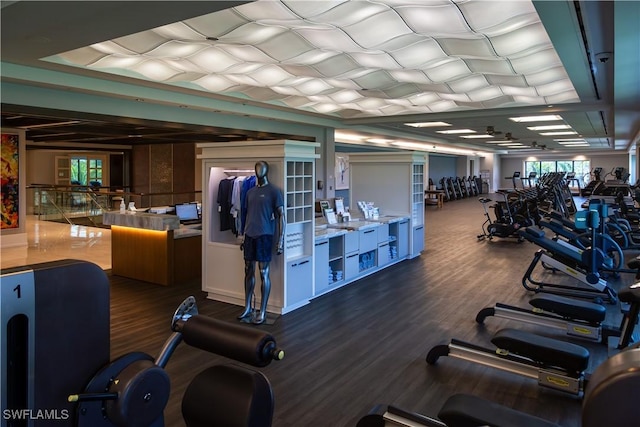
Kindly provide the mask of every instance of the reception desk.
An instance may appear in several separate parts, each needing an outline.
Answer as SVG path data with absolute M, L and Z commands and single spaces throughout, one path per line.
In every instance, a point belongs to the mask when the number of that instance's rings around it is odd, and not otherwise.
M 201 277 L 202 257 L 202 247 L 201 230 L 196 227 L 181 226 L 176 215 L 163 215 L 144 213 L 130 213 L 108 212 L 103 215 L 103 223 L 111 226 L 112 252 L 112 274 L 167 286 L 181 283 Z

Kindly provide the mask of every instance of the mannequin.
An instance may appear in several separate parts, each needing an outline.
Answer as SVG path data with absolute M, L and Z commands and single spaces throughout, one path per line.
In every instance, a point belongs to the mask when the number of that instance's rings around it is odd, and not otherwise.
M 237 318 L 241 320 L 249 320 L 254 324 L 263 324 L 266 318 L 267 306 L 271 286 L 269 274 L 269 267 L 275 239 L 276 243 L 276 254 L 283 254 L 285 225 L 284 204 L 282 194 L 277 188 L 270 185 L 268 179 L 268 173 L 269 165 L 264 161 L 258 161 L 255 165 L 255 173 L 257 180 L 257 186 L 247 191 L 246 206 L 247 215 L 244 229 L 245 235 L 241 248 L 244 252 L 245 268 L 244 288 L 245 292 L 245 309 Z M 260 310 L 254 313 L 251 302 L 255 288 L 255 268 L 256 262 L 258 263 L 261 282 L 261 299 Z

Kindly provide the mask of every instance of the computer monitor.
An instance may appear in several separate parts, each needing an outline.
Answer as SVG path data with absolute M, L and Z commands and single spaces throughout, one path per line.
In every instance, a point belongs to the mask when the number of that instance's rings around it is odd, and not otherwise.
M 181 222 L 186 221 L 193 221 L 199 219 L 197 208 L 197 204 L 193 203 L 187 204 L 180 204 L 175 206 L 176 214 Z

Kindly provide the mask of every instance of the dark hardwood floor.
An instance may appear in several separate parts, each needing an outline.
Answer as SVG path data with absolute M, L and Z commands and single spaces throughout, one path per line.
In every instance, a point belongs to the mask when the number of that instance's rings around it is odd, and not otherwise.
M 425 356 L 432 346 L 445 343 L 454 337 L 490 347 L 490 336 L 504 326 L 541 331 L 541 329 L 490 317 L 483 328 L 476 324 L 475 315 L 482 308 L 500 302 L 526 307 L 530 295 L 519 282 L 537 247 L 527 242 L 519 244 L 512 240 L 477 241 L 476 236 L 484 219 L 482 207 L 476 198 L 446 203 L 443 210 L 431 205 L 426 208 L 426 249 L 420 258 L 406 261 L 314 300 L 307 306 L 281 317 L 272 325 L 258 327 L 273 334 L 286 353 L 286 358 L 263 369 L 273 385 L 276 401 L 274 427 L 355 426 L 358 419 L 378 403 L 393 404 L 406 409 L 434 416 L 448 396 L 457 393 L 472 393 L 569 427 L 579 425 L 580 401 L 568 395 L 539 387 L 534 380 L 446 357 L 433 367 L 425 364 Z M 170 333 L 169 322 L 175 308 L 188 294 L 196 296 L 200 313 L 223 320 L 234 321 L 241 308 L 206 299 L 198 281 L 171 287 L 157 286 L 112 276 L 112 353 L 114 357 L 129 351 L 145 351 L 155 356 Z M 167 368 L 173 384 L 172 396 L 165 413 L 167 426 L 182 426 L 180 403 L 185 387 L 200 370 L 217 363 L 229 363 L 224 358 L 181 344 Z M 592 352 L 591 369 L 608 356 L 606 346 L 580 342 Z M 615 287 L 633 282 L 632 274 L 613 281 Z M 619 319 L 617 306 L 608 306 L 611 319 Z

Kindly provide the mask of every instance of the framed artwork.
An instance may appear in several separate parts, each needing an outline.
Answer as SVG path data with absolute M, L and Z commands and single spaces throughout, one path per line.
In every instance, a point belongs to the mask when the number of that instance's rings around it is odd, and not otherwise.
M 1 229 L 15 229 L 19 228 L 19 135 L 15 134 L 7 134 L 3 133 L 1 136 L 1 171 L 0 175 L 1 179 L 1 196 L 2 200 L 1 211 Z
M 344 190 L 349 188 L 349 159 L 348 154 L 336 153 L 335 158 L 335 190 Z

